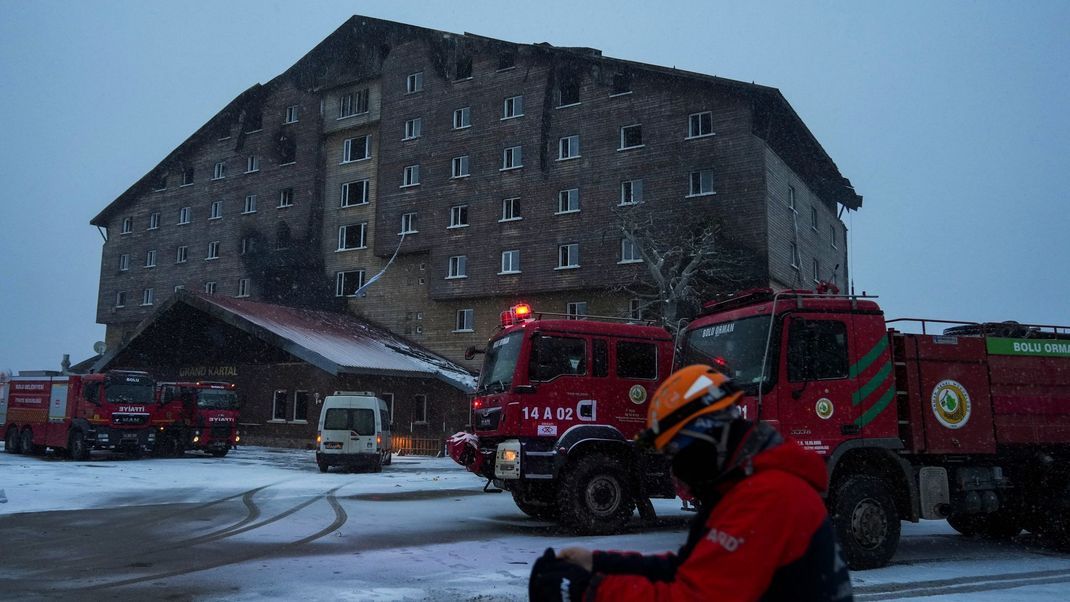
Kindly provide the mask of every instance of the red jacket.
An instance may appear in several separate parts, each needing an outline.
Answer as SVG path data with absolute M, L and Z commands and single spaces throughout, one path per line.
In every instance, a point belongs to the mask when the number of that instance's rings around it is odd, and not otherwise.
M 692 524 L 688 541 L 679 553 L 658 556 L 596 551 L 593 558 L 594 577 L 587 597 L 603 601 L 705 600 L 732 601 L 767 600 L 851 600 L 852 596 L 848 573 L 835 540 L 821 495 L 828 485 L 824 460 L 788 440 L 753 457 L 753 473 L 723 486 L 721 499 L 704 507 Z

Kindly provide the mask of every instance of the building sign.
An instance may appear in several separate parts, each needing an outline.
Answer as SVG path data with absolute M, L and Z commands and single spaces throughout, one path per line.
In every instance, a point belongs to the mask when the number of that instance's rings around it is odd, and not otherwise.
M 989 354 L 998 355 L 1041 356 L 1070 358 L 1070 341 L 1066 340 L 1020 339 L 990 337 L 986 339 L 987 350 Z
M 194 366 L 180 368 L 179 377 L 186 377 L 200 378 L 209 377 L 238 377 L 237 366 Z

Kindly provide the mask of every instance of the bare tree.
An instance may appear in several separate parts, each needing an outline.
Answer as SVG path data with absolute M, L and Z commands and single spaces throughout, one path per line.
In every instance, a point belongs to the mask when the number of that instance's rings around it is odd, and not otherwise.
M 631 244 L 645 265 L 645 271 L 638 271 L 632 281 L 619 284 L 616 289 L 641 300 L 643 307 L 658 313 L 665 326 L 676 332 L 680 319 L 693 317 L 701 303 L 719 293 L 738 291 L 753 276 L 754 254 L 722 236 L 723 224 L 712 218 L 685 223 L 680 220 L 657 215 L 646 205 L 618 207 L 614 210 L 616 231 Z

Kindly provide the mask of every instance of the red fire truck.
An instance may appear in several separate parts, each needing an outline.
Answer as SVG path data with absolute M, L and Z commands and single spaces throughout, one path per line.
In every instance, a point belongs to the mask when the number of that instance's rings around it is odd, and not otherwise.
M 158 404 L 154 413 L 154 421 L 159 431 L 158 448 L 166 455 L 179 455 L 188 449 L 198 449 L 216 457 L 222 457 L 241 440 L 238 428 L 239 405 L 235 384 L 223 382 L 170 382 L 160 383 L 157 388 L 157 398 Z
M 632 515 L 638 503 L 642 515 L 653 516 L 648 497 L 675 497 L 667 465 L 661 456 L 638 453 L 630 441 L 645 427 L 647 400 L 672 369 L 673 339 L 665 329 L 649 325 L 591 319 L 575 320 L 551 314 L 534 314 L 528 305 L 519 305 L 502 314 L 502 329 L 490 340 L 472 408 L 474 433 L 459 433 L 450 440 L 450 455 L 458 462 L 512 494 L 517 506 L 528 515 L 559 520 L 582 533 L 616 532 Z
M 8 379 L 6 402 L 0 395 L 0 428 L 4 432 L 6 452 L 11 453 L 37 454 L 49 447 L 67 452 L 72 459 L 87 460 L 92 449 L 113 449 L 139 454 L 154 445 L 155 434 L 149 423 L 154 383 L 148 373 L 131 371 L 115 371 L 86 375 L 63 375 L 57 372 L 43 371 L 21 374 Z
M 831 481 L 827 504 L 851 568 L 884 566 L 896 551 L 901 520 L 946 519 L 960 533 L 1009 538 L 1024 529 L 1064 539 L 1070 535 L 1070 328 L 1012 323 L 978 324 L 915 319 L 886 320 L 878 304 L 869 298 L 802 291 L 773 292 L 767 289 L 744 292 L 724 302 L 706 304 L 704 314 L 687 326 L 680 364 L 719 363 L 744 390 L 747 416 L 776 424 L 781 432 L 827 458 Z

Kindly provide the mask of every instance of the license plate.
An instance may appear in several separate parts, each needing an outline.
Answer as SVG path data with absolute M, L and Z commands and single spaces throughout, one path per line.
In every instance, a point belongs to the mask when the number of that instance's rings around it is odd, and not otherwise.
M 344 445 L 340 442 L 324 442 L 324 449 L 341 449 Z

